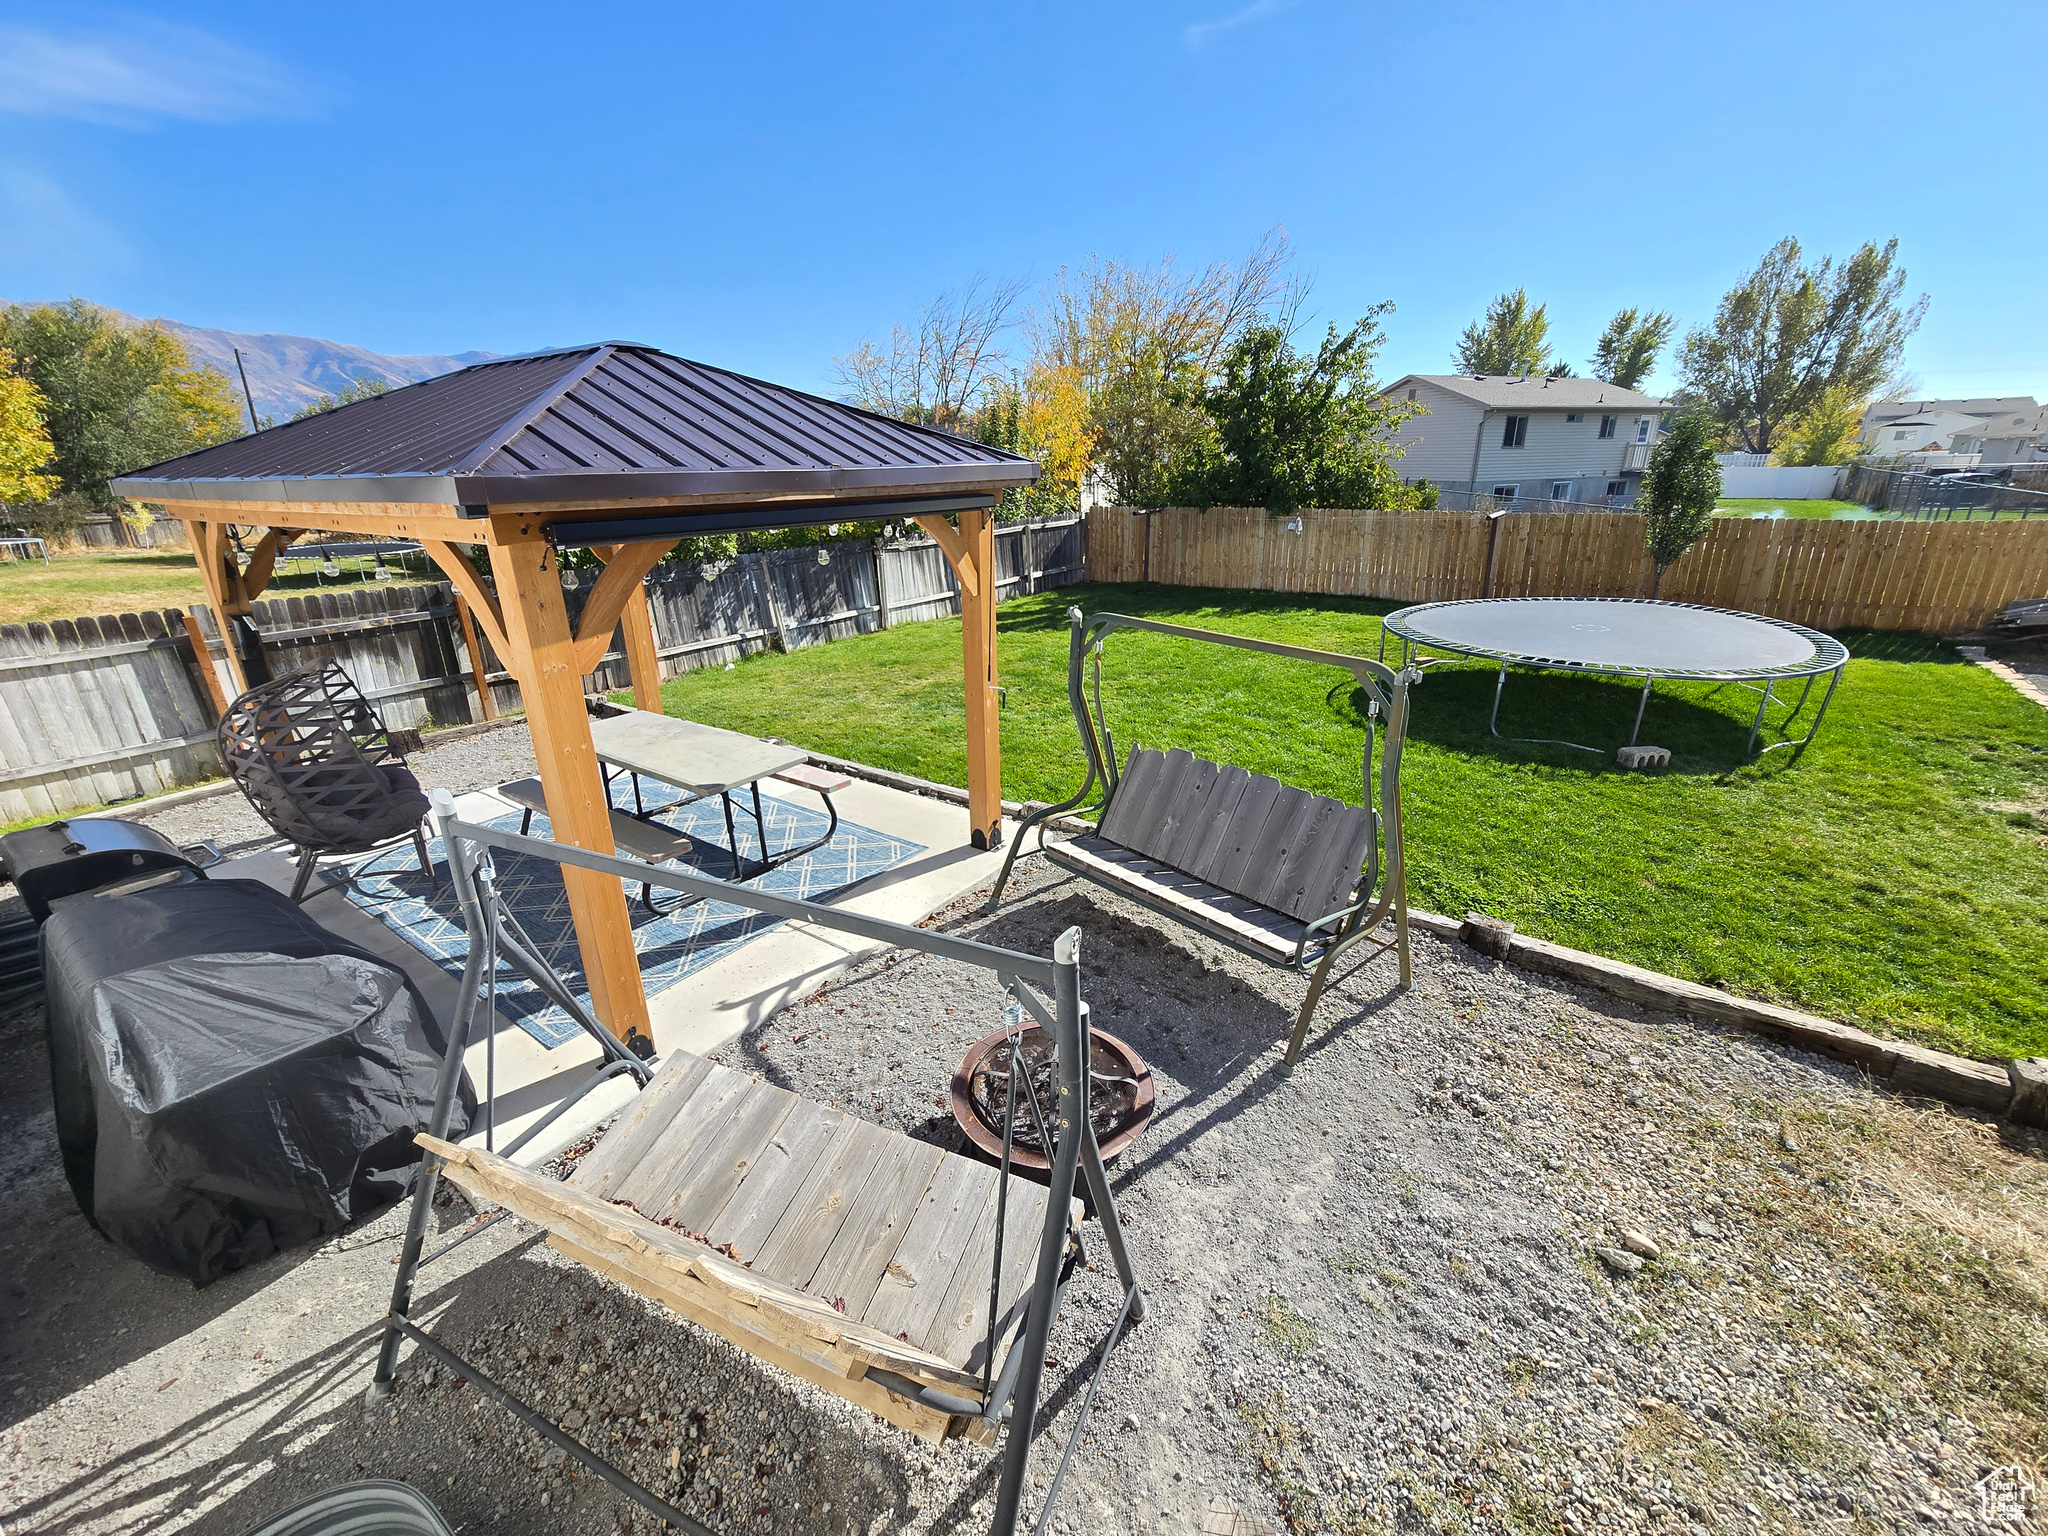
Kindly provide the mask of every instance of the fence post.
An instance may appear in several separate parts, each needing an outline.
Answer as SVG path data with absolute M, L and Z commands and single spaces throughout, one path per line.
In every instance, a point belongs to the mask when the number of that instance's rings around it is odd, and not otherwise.
M 1495 575 L 1500 519 L 1507 515 L 1505 511 L 1488 512 L 1488 541 L 1485 571 L 1483 583 L 1482 598 L 1492 598 Z
M 790 648 L 781 606 L 775 589 L 774 574 L 768 563 L 772 551 L 754 551 L 741 558 L 753 561 L 750 572 L 755 582 L 757 592 L 766 608 L 770 627 L 774 633 L 776 649 L 786 654 Z
M 471 612 L 463 595 L 451 586 L 451 594 L 464 644 L 470 663 L 471 677 L 478 696 L 482 719 L 488 723 L 498 717 L 489 682 L 483 652 Z
M 218 675 L 214 669 L 209 646 L 194 613 L 188 609 L 181 614 L 184 628 L 193 650 L 195 662 L 214 712 L 216 722 L 226 715 L 228 703 Z

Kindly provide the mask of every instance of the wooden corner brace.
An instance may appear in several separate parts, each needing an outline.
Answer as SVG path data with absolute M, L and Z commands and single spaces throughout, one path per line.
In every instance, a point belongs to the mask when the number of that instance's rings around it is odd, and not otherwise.
M 422 546 L 466 601 L 472 617 L 498 657 L 509 662 L 512 652 L 507 640 L 501 609 L 496 596 L 484 582 L 464 552 L 450 543 L 422 539 Z
M 601 665 L 614 631 L 648 574 L 676 545 L 675 539 L 610 546 L 594 550 L 606 564 L 583 610 L 576 632 L 576 667 L 586 677 Z
M 981 576 L 967 542 L 942 514 L 916 514 L 913 520 L 939 544 L 953 570 L 965 596 L 974 597 L 980 594 Z

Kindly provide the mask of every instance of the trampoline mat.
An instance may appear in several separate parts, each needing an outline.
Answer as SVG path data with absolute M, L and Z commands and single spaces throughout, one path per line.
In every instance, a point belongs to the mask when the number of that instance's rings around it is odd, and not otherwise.
M 1774 620 L 1691 605 L 1647 600 L 1508 598 L 1468 600 L 1422 605 L 1388 616 L 1387 629 L 1419 643 L 1499 659 L 1661 675 L 1698 674 L 1741 677 L 1828 669 L 1837 663 L 1833 656 L 1822 656 L 1821 643 L 1839 649 L 1832 640 Z

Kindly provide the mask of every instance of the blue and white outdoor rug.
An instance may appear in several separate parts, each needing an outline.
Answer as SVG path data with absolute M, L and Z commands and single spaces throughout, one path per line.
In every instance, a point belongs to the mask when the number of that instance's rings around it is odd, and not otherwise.
M 439 891 L 431 891 L 410 844 L 383 851 L 355 866 L 346 897 L 459 978 L 467 955 L 467 935 L 443 868 Z M 656 918 L 641 904 L 639 882 L 623 882 L 646 994 L 653 996 L 779 924 L 783 919 L 711 899 Z M 587 1003 L 588 993 L 559 866 L 549 860 L 493 850 L 500 898 L 567 986 Z M 778 895 L 819 900 L 924 852 L 923 845 L 842 819 L 831 842 L 746 884 Z M 693 846 L 679 866 L 718 879 L 732 878 L 723 812 L 716 797 L 678 808 L 679 791 L 644 780 L 644 805 L 669 827 L 690 834 Z M 506 966 L 500 970 L 497 1008 L 549 1049 L 579 1037 L 581 1030 L 525 978 Z M 824 811 L 763 794 L 762 800 L 771 848 L 792 847 L 823 834 L 828 820 Z M 758 835 L 744 795 L 735 795 L 735 819 L 742 855 L 758 856 Z M 487 824 L 516 833 L 522 814 L 514 811 Z M 536 814 L 530 835 L 550 838 L 547 817 Z M 429 849 L 437 865 L 446 854 L 438 840 Z M 655 891 L 656 901 L 664 905 L 680 893 Z

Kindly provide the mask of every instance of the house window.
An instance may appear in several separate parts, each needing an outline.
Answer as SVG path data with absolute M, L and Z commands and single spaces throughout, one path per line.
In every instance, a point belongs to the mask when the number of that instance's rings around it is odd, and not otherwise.
M 1571 499 L 1572 481 L 1556 481 L 1551 483 L 1550 492 L 1550 499 L 1554 501 L 1565 501 Z
M 1627 494 L 1627 481 L 1618 479 L 1607 482 L 1606 495 L 1609 497 L 1620 497 Z
M 1501 443 L 1502 448 L 1520 448 L 1524 446 L 1529 419 L 1528 415 L 1509 415 L 1504 418 L 1503 433 Z
M 1518 494 L 1518 484 L 1499 484 L 1492 487 L 1492 497 L 1501 500 L 1512 501 L 1516 499 Z
M 1568 413 L 1565 418 L 1567 424 L 1579 424 L 1584 422 L 1585 418 L 1584 413 Z
M 1612 439 L 1616 434 L 1618 417 L 1609 415 L 1601 418 L 1598 434 L 1599 439 Z
M 1639 445 L 1648 443 L 1650 434 L 1651 422 L 1646 416 L 1637 419 L 1636 428 L 1636 441 Z
M 1406 398 L 1410 401 L 1414 401 L 1418 399 L 1418 388 L 1411 387 L 1407 391 Z
M 1893 437 L 1893 441 L 1901 441 L 1907 439 L 1910 435 L 1909 430 L 1899 430 L 1894 432 Z

